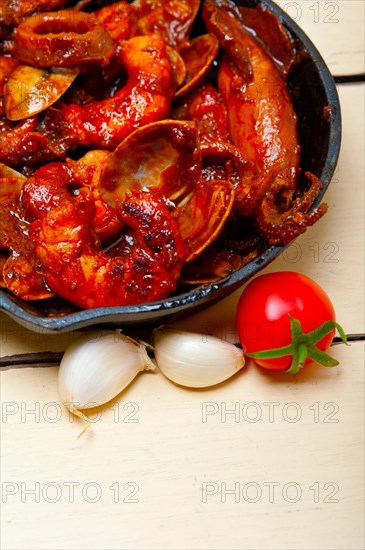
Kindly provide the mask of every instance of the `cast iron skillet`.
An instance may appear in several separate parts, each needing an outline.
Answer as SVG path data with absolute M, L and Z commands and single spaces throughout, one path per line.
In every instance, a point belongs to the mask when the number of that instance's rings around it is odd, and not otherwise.
M 0 309 L 27 328 L 42 333 L 65 332 L 96 324 L 115 324 L 122 326 L 156 324 L 195 312 L 220 300 L 232 292 L 271 262 L 283 251 L 284 247 L 270 246 L 259 257 L 232 274 L 214 283 L 194 288 L 189 291 L 155 302 L 137 305 L 120 307 L 103 307 L 76 312 L 62 302 L 62 306 L 45 305 L 40 302 L 24 302 L 10 295 L 5 291 L 0 291 Z M 299 118 L 299 133 L 302 150 L 301 157 L 301 167 L 314 173 L 323 181 L 323 187 L 312 206 L 318 206 L 329 185 L 337 163 L 341 140 L 341 117 L 339 100 L 334 81 L 320 54 L 306 35 L 289 16 L 270 0 L 262 0 L 262 4 L 266 5 L 279 17 L 298 44 L 301 53 L 289 76 L 289 84 L 293 97 L 294 105 Z M 261 0 L 236 0 L 237 5 L 251 7 Z M 330 115 L 325 117 L 322 109 L 330 105 Z

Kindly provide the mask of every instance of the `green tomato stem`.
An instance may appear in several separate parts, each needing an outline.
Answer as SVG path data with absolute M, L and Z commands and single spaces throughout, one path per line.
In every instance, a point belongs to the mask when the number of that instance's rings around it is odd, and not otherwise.
M 318 348 L 316 344 L 334 329 L 337 329 L 342 340 L 348 346 L 346 335 L 342 327 L 334 321 L 327 321 L 309 333 L 304 333 L 302 329 L 300 321 L 294 318 L 289 315 L 292 343 L 286 346 L 262 351 L 258 352 L 246 353 L 246 356 L 256 359 L 273 359 L 291 355 L 292 359 L 291 367 L 284 372 L 292 374 L 297 373 L 304 365 L 307 357 L 318 363 L 327 367 L 337 366 L 339 362 Z

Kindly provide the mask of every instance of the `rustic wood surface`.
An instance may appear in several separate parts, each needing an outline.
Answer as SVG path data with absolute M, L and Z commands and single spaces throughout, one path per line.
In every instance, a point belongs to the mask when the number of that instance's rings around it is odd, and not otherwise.
M 364 342 L 352 342 L 350 347 L 339 344 L 330 349 L 341 365 L 332 369 L 311 365 L 293 379 L 284 374 L 271 375 L 249 363 L 237 377 L 211 390 L 191 391 L 178 388 L 156 372 L 143 374 L 115 401 L 91 415 L 92 426 L 82 439 L 76 440 L 83 425 L 69 417 L 57 394 L 57 355 L 43 356 L 35 369 L 23 364 L 1 371 L 1 547 L 5 549 L 233 549 L 262 550 L 301 549 L 305 550 L 336 549 L 356 550 L 364 547 Z M 321 221 L 285 251 L 266 271 L 295 270 L 314 278 L 331 296 L 339 321 L 348 333 L 364 333 L 364 83 L 338 84 L 343 116 L 343 142 L 339 165 L 325 198 L 331 209 Z M 298 0 L 279 3 L 291 14 L 300 8 L 299 24 L 310 35 L 336 76 L 364 73 L 364 2 L 360 0 L 322 1 Z M 4 315 L 0 315 L 0 358 L 39 352 L 61 353 L 76 334 L 46 335 L 31 333 Z M 234 312 L 241 289 L 222 302 L 198 314 L 180 321 L 176 326 L 211 333 L 236 342 Z

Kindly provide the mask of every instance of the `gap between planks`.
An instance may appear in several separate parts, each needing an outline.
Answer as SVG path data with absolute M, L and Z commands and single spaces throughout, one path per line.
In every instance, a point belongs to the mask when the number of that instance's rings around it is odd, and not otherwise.
M 20 354 L 9 356 L 0 357 L 0 371 L 4 371 L 17 368 L 45 368 L 59 365 L 63 355 L 63 352 L 38 352 L 34 353 Z M 350 334 L 346 335 L 348 342 L 354 342 L 365 341 L 365 336 L 364 332 L 359 334 Z M 343 343 L 340 337 L 335 337 L 331 345 L 338 345 Z

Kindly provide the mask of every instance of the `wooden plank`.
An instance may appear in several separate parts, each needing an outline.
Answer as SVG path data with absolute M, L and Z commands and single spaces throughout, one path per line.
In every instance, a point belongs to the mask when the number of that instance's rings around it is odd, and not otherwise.
M 333 75 L 347 75 L 365 73 L 364 58 L 364 22 L 365 16 L 364 9 L 365 3 L 361 0 L 276 0 L 276 2 L 304 31 L 311 39 L 328 65 Z
M 171 384 L 158 373 L 141 375 L 120 398 L 94 416 L 92 427 L 84 437 L 76 441 L 81 428 L 79 421 L 73 422 L 58 400 L 56 368 L 10 371 L 1 374 L 3 408 L 2 443 L 2 544 L 6 549 L 78 549 L 163 548 L 316 549 L 363 548 L 362 529 L 364 416 L 359 414 L 364 404 L 363 342 L 347 348 L 338 345 L 334 351 L 341 364 L 339 368 L 309 367 L 292 381 L 285 373 L 272 375 L 251 364 L 233 380 L 208 391 L 188 391 Z

